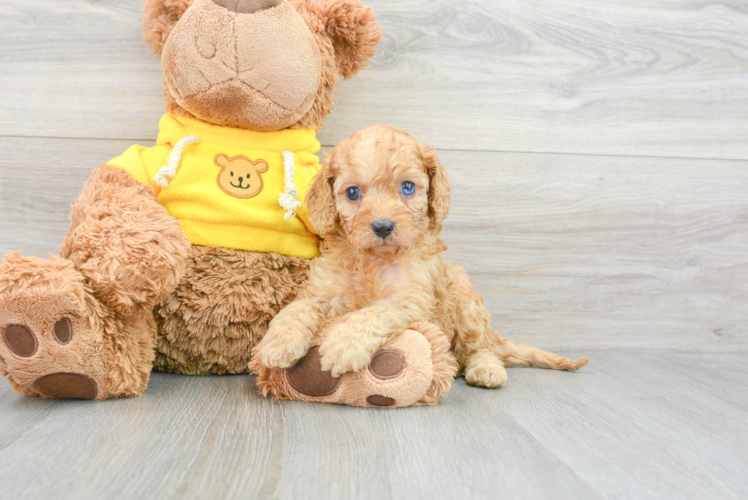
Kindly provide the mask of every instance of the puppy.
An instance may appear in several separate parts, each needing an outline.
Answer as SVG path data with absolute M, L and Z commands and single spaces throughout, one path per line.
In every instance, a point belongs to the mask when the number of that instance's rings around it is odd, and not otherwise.
M 385 126 L 374 126 L 362 130 L 338 144 L 324 163 L 306 199 L 311 222 L 322 236 L 321 256 L 312 262 L 310 277 L 300 295 L 274 318 L 258 349 L 259 361 L 268 368 L 289 368 L 307 353 L 320 327 L 329 316 L 341 317 L 319 347 L 322 368 L 337 376 L 366 367 L 376 352 L 392 336 L 419 322 L 430 322 L 440 327 L 453 345 L 453 352 L 468 383 L 476 386 L 497 387 L 507 382 L 505 366 L 520 365 L 575 371 L 588 363 L 586 358 L 575 361 L 525 345 L 515 345 L 490 328 L 490 314 L 463 270 L 446 264 L 441 255 L 446 248 L 439 235 L 450 204 L 450 184 L 433 148 L 419 143 L 405 132 Z

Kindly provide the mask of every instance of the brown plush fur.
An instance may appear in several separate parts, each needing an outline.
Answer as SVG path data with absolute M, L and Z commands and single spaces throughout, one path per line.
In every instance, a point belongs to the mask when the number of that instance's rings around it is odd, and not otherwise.
M 160 53 L 171 31 L 187 9 L 192 4 L 194 0 L 145 0 L 143 10 L 143 21 L 144 39 L 150 50 L 152 56 Z
M 265 334 L 269 321 L 296 296 L 308 275 L 309 259 L 288 257 L 273 253 L 257 253 L 217 247 L 192 246 L 189 256 L 186 271 L 177 288 L 156 308 L 155 313 L 159 327 L 158 350 L 155 367 L 161 370 L 196 375 L 234 373 L 246 373 L 253 347 Z
M 129 316 L 141 310 L 150 310 L 173 290 L 183 274 L 190 245 L 179 224 L 157 201 L 150 186 L 142 185 L 121 169 L 103 165 L 90 176 L 71 212 L 71 227 L 61 247 L 60 255 L 68 260 L 85 276 L 97 299 L 122 316 Z
M 145 389 L 158 346 L 157 368 L 184 373 L 246 373 L 252 345 L 265 333 L 269 319 L 295 295 L 308 270 L 308 260 L 218 248 L 191 247 L 177 221 L 160 206 L 151 188 L 140 184 L 123 171 L 105 165 L 92 174 L 71 213 L 71 228 L 61 248 L 62 259 L 46 261 L 9 254 L 0 267 L 0 333 L 13 325 L 24 325 L 38 342 L 38 350 L 30 357 L 17 356 L 0 337 L 0 369 L 17 391 L 26 395 L 53 396 L 34 387 L 35 380 L 51 373 L 80 373 L 96 382 L 96 399 L 139 395 Z M 175 38 L 171 57 L 180 59 L 178 64 L 163 61 L 166 111 L 197 117 L 207 122 L 261 130 L 320 126 L 332 107 L 338 75 L 350 77 L 369 61 L 380 36 L 373 14 L 357 0 L 296 0 L 292 3 L 255 2 L 253 14 L 238 13 L 202 0 L 145 0 L 144 11 L 144 38 L 154 54 L 164 51 L 174 33 L 181 32 L 180 44 Z M 250 75 L 228 72 L 233 84 L 215 85 L 186 98 L 169 86 L 180 78 L 189 85 L 210 61 L 213 48 L 217 54 L 229 54 L 239 60 L 279 49 L 258 82 Z M 262 92 L 247 90 L 255 84 L 263 90 L 274 68 L 294 77 L 270 82 L 283 88 L 273 89 L 272 99 L 290 103 L 288 113 L 267 111 L 274 107 Z M 298 44 L 319 55 L 319 62 L 296 67 L 290 55 L 292 69 L 276 66 Z M 64 345 L 54 340 L 53 327 L 60 318 L 69 318 L 73 328 L 72 342 Z M 288 22 L 287 38 L 276 39 L 272 30 L 282 30 Z M 178 101 L 194 106 L 199 116 L 183 108 Z M 229 34 L 228 25 L 240 28 Z
M 313 262 L 309 280 L 297 299 L 271 322 L 268 333 L 258 347 L 259 361 L 268 368 L 286 368 L 296 363 L 314 343 L 320 327 L 330 315 L 343 318 L 328 331 L 320 345 L 321 367 L 336 376 L 358 371 L 370 363 L 373 355 L 393 336 L 417 323 L 430 322 L 438 326 L 454 344 L 454 352 L 469 384 L 490 387 L 502 386 L 506 381 L 504 366 L 519 364 L 558 369 L 576 370 L 588 363 L 586 358 L 575 361 L 525 345 L 516 345 L 490 329 L 490 314 L 462 269 L 447 265 L 440 256 L 445 247 L 440 237 L 441 226 L 449 208 L 449 183 L 433 149 L 419 143 L 402 131 L 383 126 L 366 128 L 339 144 L 325 163 L 307 198 L 312 223 L 324 233 L 322 256 Z M 382 220 L 394 221 L 395 231 L 384 239 L 374 233 L 371 223 Z M 408 195 L 401 190 L 405 181 L 415 184 L 416 193 Z M 352 187 L 360 189 L 360 198 L 352 201 L 345 194 Z
M 440 328 L 431 323 L 419 323 L 411 327 L 425 337 L 431 345 L 432 363 L 434 374 L 434 379 L 426 394 L 416 405 L 426 405 L 431 406 L 436 405 L 439 398 L 447 393 L 451 387 L 452 382 L 459 370 L 459 365 L 451 350 L 451 346 L 444 333 Z

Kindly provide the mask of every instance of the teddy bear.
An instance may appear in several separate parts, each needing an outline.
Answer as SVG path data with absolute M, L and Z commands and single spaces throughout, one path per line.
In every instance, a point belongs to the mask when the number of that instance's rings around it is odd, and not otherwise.
M 93 171 L 72 209 L 70 227 L 57 256 L 46 260 L 10 252 L 0 266 L 0 372 L 17 392 L 31 396 L 101 400 L 142 395 L 153 369 L 191 375 L 248 373 L 253 349 L 264 335 L 271 319 L 296 296 L 308 275 L 310 259 L 319 255 L 319 240 L 302 200 L 319 168 L 317 131 L 334 105 L 337 82 L 356 75 L 373 56 L 381 36 L 374 13 L 357 0 L 145 0 L 143 37 L 154 54 L 160 54 L 163 72 L 165 109 L 155 147 L 133 146 Z M 452 379 L 436 366 L 449 348 L 440 332 L 425 326 L 422 331 L 410 330 L 386 348 L 365 373 L 349 373 L 335 402 L 376 406 L 377 384 L 387 380 L 395 365 L 409 359 L 407 376 L 399 376 L 404 403 L 433 402 Z M 331 380 L 311 353 L 293 368 L 264 374 L 283 395 L 287 384 L 296 388 L 295 399 L 331 401 Z

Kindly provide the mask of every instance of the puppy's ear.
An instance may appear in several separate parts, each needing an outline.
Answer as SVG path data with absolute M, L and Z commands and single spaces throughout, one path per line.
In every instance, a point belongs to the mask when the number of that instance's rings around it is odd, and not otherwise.
M 338 223 L 338 216 L 334 198 L 333 187 L 334 178 L 332 170 L 332 165 L 333 155 L 329 155 L 323 162 L 321 170 L 314 178 L 310 190 L 307 194 L 304 201 L 307 206 L 310 221 L 318 234 L 324 236 L 333 233 Z
M 376 53 L 376 46 L 381 39 L 381 31 L 377 23 L 375 14 L 370 8 L 366 7 L 358 0 L 322 0 L 318 5 L 320 15 L 325 26 L 325 31 L 332 40 L 339 73 L 345 78 L 350 78 L 362 70 Z
M 429 214 L 432 220 L 432 226 L 437 232 L 441 230 L 442 224 L 448 214 L 450 206 L 450 198 L 451 184 L 446 175 L 443 167 L 437 158 L 435 149 L 431 146 L 419 143 L 419 147 L 421 156 L 429 177 Z
M 194 0 L 145 0 L 144 5 L 144 16 L 143 20 L 144 40 L 149 47 L 151 55 L 155 55 L 160 53 L 167 39 L 169 34 L 184 13 L 190 6 Z

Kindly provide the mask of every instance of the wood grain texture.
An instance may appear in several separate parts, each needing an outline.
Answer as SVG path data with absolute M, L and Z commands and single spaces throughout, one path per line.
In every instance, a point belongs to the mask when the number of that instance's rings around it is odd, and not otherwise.
M 380 122 L 404 128 L 443 149 L 552 152 L 748 159 L 748 8 L 742 0 L 611 0 L 555 0 L 551 2 L 476 0 L 367 0 L 378 14 L 385 35 L 379 52 L 368 71 L 339 87 L 339 104 L 320 135 L 325 144 L 333 144 L 361 127 Z M 140 35 L 140 0 L 93 1 L 1 0 L 0 11 L 0 135 L 153 140 L 159 117 L 162 111 L 160 66 L 157 60 L 148 57 Z
M 550 349 L 642 349 L 717 352 L 748 351 L 748 228 L 748 162 L 564 155 L 439 151 L 453 184 L 452 209 L 443 234 L 450 248 L 446 257 L 451 263 L 465 267 L 494 316 L 494 327 L 510 338 Z M 0 255 L 14 250 L 42 257 L 57 250 L 67 230 L 69 208 L 93 167 L 121 153 L 130 143 L 125 141 L 19 138 L 0 138 L 0 199 Z
M 748 200 L 744 195 L 748 182 L 748 164 L 740 162 L 562 155 L 440 152 L 454 185 L 452 208 L 445 230 L 449 260 L 465 267 L 494 316 L 494 327 L 509 337 L 552 349 L 575 348 L 671 349 L 693 351 L 748 350 Z
M 461 379 L 437 407 L 390 410 L 370 410 L 327 405 L 270 401 L 257 396 L 249 376 L 195 377 L 155 374 L 144 397 L 101 403 L 41 400 L 19 396 L 0 383 L 0 481 L 3 498 L 25 499 L 40 498 L 226 498 L 330 499 L 451 498 L 734 498 L 748 495 L 748 438 L 744 431 L 748 415 L 746 355 L 595 353 L 589 366 L 577 374 L 530 369 L 509 369 L 509 384 L 499 391 L 468 388 Z
M 377 411 L 334 406 L 269 401 L 257 396 L 250 377 L 189 377 L 155 374 L 143 398 L 99 403 L 22 398 L 0 380 L 0 498 L 227 498 L 329 499 L 460 498 L 740 498 L 748 496 L 748 383 L 748 140 L 748 8 L 743 0 L 557 0 L 542 2 L 479 0 L 364 0 L 377 11 L 385 37 L 369 71 L 340 85 L 337 106 L 319 137 L 329 146 L 370 123 L 393 124 L 436 146 L 454 184 L 453 208 L 445 229 L 449 261 L 465 267 L 494 315 L 494 326 L 508 337 L 572 356 L 589 355 L 592 363 L 576 374 L 511 368 L 508 385 L 500 390 L 474 390 L 459 380 L 438 407 Z M 160 64 L 148 56 L 140 36 L 141 0 L 0 0 L 0 254 L 15 250 L 42 257 L 56 251 L 67 229 L 69 208 L 94 167 L 120 154 L 130 143 L 152 144 L 162 110 Z

